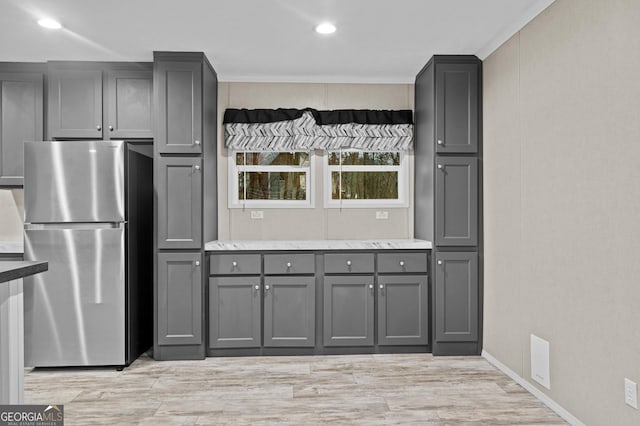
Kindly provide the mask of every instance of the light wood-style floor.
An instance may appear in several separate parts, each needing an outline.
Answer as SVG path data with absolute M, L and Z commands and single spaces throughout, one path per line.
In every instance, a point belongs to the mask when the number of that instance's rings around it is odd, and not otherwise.
M 490 425 L 538 424 L 551 425 L 566 424 L 558 416 L 518 385 L 480 357 L 434 357 L 429 354 L 374 355 L 214 358 L 198 361 L 156 362 L 145 355 L 121 372 L 110 369 L 35 369 L 25 374 L 25 403 L 42 404 L 64 404 L 65 425 L 110 424 L 179 425 L 210 424 L 281 424 L 300 425 L 323 424 L 416 424 L 439 425 L 475 424 Z

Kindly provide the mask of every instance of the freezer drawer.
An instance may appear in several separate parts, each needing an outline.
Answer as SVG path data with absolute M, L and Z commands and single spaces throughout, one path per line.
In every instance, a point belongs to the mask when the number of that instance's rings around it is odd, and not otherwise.
M 24 279 L 25 340 L 25 366 L 74 366 L 123 365 L 125 361 L 125 318 L 124 227 L 96 229 L 25 229 L 25 260 L 45 260 L 49 262 L 48 272 Z
M 52 141 L 50 142 L 26 142 L 24 146 L 25 173 L 24 190 L 25 223 L 94 222 L 124 222 L 124 143 L 120 141 Z

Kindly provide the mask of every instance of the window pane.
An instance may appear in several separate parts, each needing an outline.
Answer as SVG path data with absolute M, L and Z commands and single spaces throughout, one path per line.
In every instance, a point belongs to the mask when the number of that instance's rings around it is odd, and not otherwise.
M 342 165 L 356 165 L 379 166 L 391 166 L 400 164 L 400 152 L 356 152 L 342 151 Z M 331 152 L 329 155 L 329 165 L 339 165 L 339 152 Z
M 337 200 L 341 198 L 345 200 L 353 200 L 360 199 L 364 200 L 371 199 L 398 199 L 398 172 L 342 172 L 342 198 L 339 193 L 340 183 L 340 172 L 332 172 L 331 178 L 332 186 L 332 199 Z
M 247 192 L 246 190 L 247 200 L 306 200 L 306 173 L 302 172 L 246 172 Z M 244 190 L 245 174 L 241 172 L 238 175 L 238 200 L 244 200 Z
M 240 152 L 236 154 L 236 165 L 244 165 L 244 158 L 246 155 L 246 165 L 283 165 L 309 167 L 309 152 L 252 152 Z

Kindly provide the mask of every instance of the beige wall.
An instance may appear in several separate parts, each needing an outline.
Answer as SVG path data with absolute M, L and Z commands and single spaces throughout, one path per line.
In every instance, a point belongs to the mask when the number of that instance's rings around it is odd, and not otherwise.
M 640 173 L 640 2 L 634 0 L 558 0 L 484 61 L 484 183 L 485 273 L 484 350 L 537 387 L 587 425 L 640 425 L 640 412 L 624 404 L 623 377 L 640 382 Z M 551 388 L 549 392 L 530 379 L 529 337 L 531 332 L 550 342 Z
M 0 241 L 22 241 L 22 234 L 24 213 L 23 200 L 23 193 L 22 189 L 0 189 Z
M 315 207 L 311 209 L 261 209 L 264 213 L 264 220 L 250 219 L 250 209 L 229 209 L 227 200 L 228 162 L 228 151 L 224 146 L 222 116 L 226 108 L 298 108 L 309 107 L 320 109 L 413 109 L 413 85 L 399 84 L 378 85 L 368 84 L 308 84 L 286 83 L 223 83 L 219 84 L 219 159 L 218 163 L 219 239 L 362 239 L 389 238 L 413 238 L 413 154 L 410 155 L 410 204 L 409 208 L 347 209 L 325 209 L 323 201 L 322 157 L 317 154 L 315 162 L 316 173 L 315 190 Z M 389 220 L 375 220 L 375 213 L 378 209 L 389 212 Z

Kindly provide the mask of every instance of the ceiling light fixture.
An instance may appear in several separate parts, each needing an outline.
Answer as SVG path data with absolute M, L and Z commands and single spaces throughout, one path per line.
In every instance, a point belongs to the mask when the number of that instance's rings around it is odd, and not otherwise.
M 62 27 L 60 23 L 52 19 L 48 18 L 43 18 L 37 21 L 39 25 L 45 28 L 52 29 L 59 29 Z
M 335 32 L 336 31 L 336 27 L 332 24 L 327 22 L 319 24 L 315 27 L 315 31 L 320 34 L 331 34 Z

